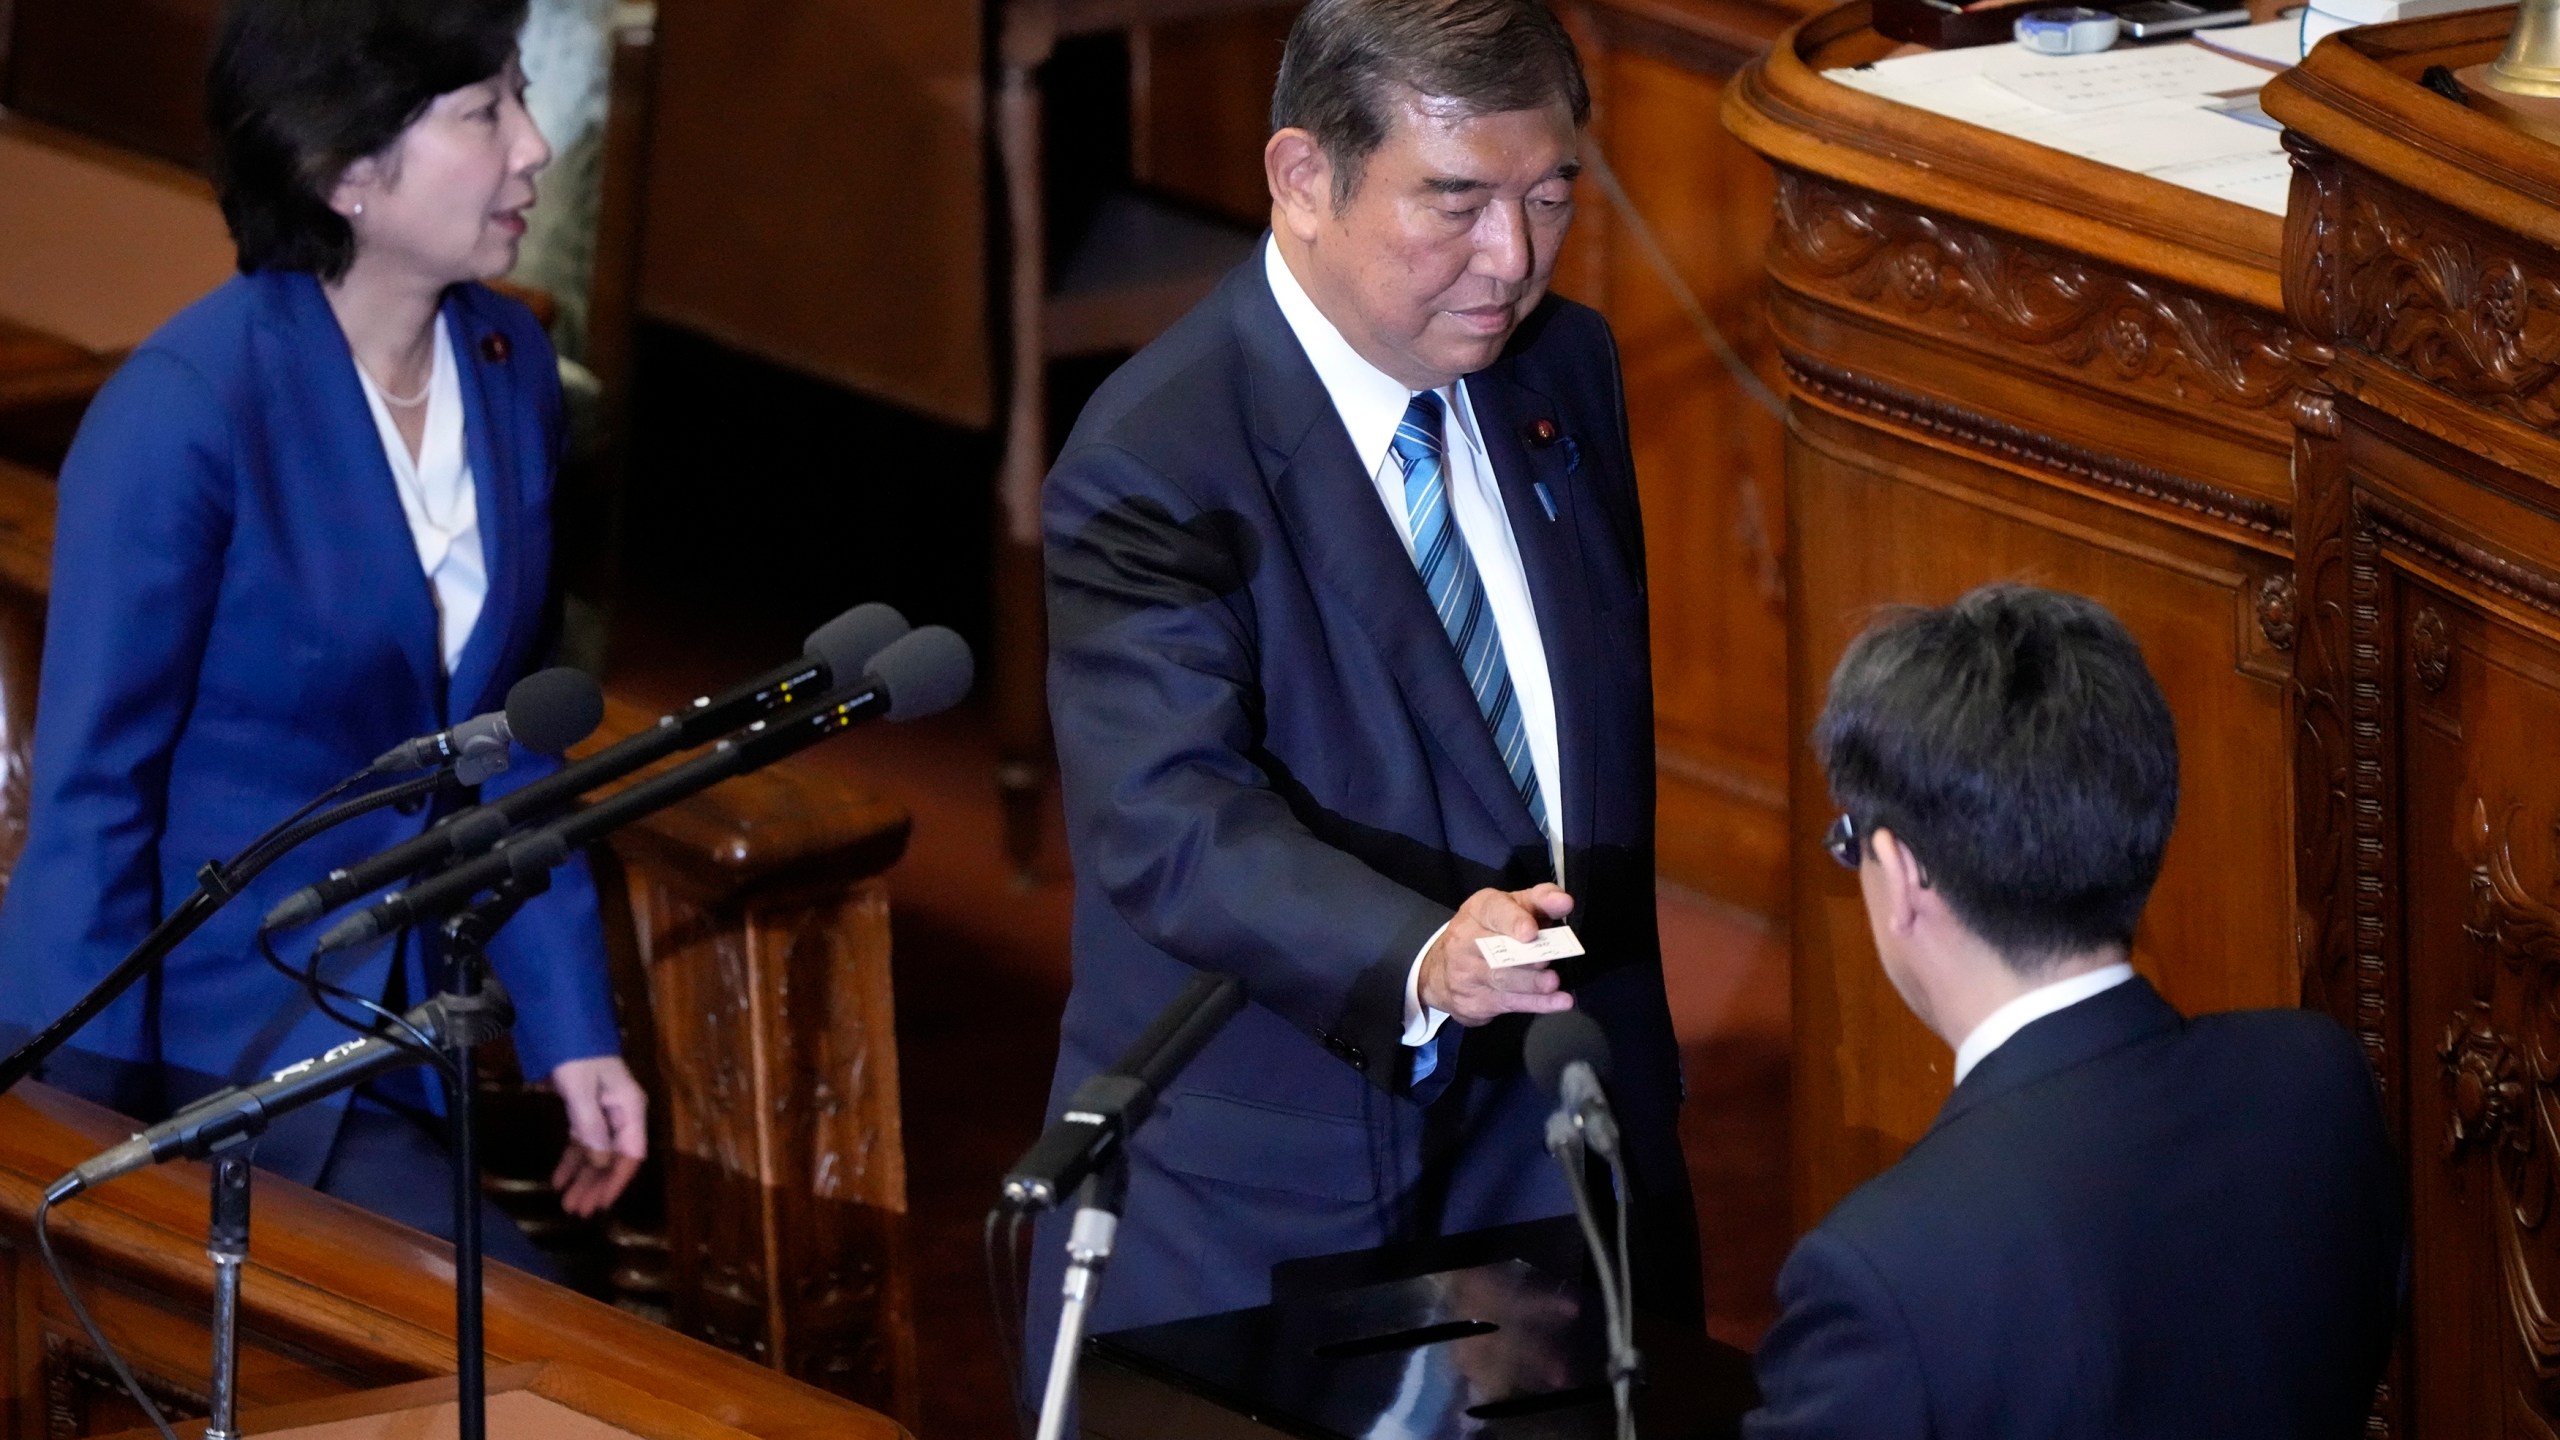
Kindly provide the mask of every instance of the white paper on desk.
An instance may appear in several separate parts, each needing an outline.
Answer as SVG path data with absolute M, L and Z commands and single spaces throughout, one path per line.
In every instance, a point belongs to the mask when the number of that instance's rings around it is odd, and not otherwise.
M 2031 127 L 2013 127 L 2011 132 L 2024 139 L 2120 169 L 2149 174 L 2173 165 L 2281 154 L 2280 134 L 2180 102 L 2161 101 L 2095 112 L 2049 116 Z
M 2043 55 L 2013 46 L 1986 61 L 1982 74 L 1994 83 L 2046 108 L 2073 113 L 2083 113 L 2149 101 L 2185 100 L 2257 88 L 2271 78 L 2267 69 L 2196 45 L 2176 44 L 2115 50 L 2085 55 Z
M 2005 133 L 2017 133 L 2019 128 L 2054 113 L 1971 72 L 1917 80 L 1904 73 L 1878 71 L 1828 71 L 1833 79 L 1894 102 Z
M 2291 186 L 2292 168 L 2289 158 L 2279 149 L 2271 155 L 2238 157 L 2178 163 L 2148 172 L 2153 178 L 2192 189 L 2278 216 L 2286 215 Z

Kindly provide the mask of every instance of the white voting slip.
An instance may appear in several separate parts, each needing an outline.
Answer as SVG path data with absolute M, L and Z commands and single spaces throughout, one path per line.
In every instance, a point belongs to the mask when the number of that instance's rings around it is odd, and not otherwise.
M 2278 215 L 2284 214 L 2291 175 L 2277 131 L 2214 108 L 2263 85 L 2274 70 L 2197 44 L 2181 42 L 2074 56 L 2045 56 L 2006 44 L 1921 53 L 1824 73 L 1827 78 L 1877 96 Z

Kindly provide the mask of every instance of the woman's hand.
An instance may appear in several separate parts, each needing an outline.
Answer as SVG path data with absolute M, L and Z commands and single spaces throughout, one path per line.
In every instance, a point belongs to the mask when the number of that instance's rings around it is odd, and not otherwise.
M 551 1083 L 566 1105 L 570 1142 L 551 1181 L 567 1214 L 583 1218 L 607 1209 L 620 1196 L 646 1157 L 646 1096 L 621 1057 L 608 1055 L 564 1062 L 552 1071 Z

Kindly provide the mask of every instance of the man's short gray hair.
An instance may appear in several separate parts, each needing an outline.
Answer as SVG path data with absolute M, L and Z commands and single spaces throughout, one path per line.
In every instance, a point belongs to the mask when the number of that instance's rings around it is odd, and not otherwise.
M 1312 0 L 1300 14 L 1289 35 L 1273 97 L 1272 129 L 1299 128 L 1310 132 L 1334 165 L 1336 204 L 1345 204 L 1356 191 L 1367 160 L 1385 140 L 1397 89 L 1456 102 L 1475 115 L 1534 109 L 1562 102 L 1580 127 L 1591 113 L 1588 87 L 1571 36 L 1540 0 Z

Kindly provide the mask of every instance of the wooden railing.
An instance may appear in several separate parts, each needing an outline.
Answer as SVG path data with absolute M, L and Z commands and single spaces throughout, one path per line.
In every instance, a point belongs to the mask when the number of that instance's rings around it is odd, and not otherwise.
M 445 1244 L 288 1182 L 262 1174 L 254 1184 L 250 1255 L 242 1280 L 240 1399 L 251 1410 L 453 1373 L 451 1251 Z M 30 1244 L 33 1208 L 47 1183 L 130 1131 L 113 1113 L 31 1082 L 0 1100 L 0 1422 L 6 1440 L 62 1440 L 129 1429 L 142 1421 L 70 1313 Z M 177 1163 L 117 1181 L 55 1209 L 50 1229 L 90 1310 L 156 1402 L 180 1417 L 205 1414 L 209 1369 L 206 1168 Z M 766 1440 L 898 1440 L 907 1433 L 890 1419 L 502 1265 L 491 1269 L 486 1290 L 486 1348 L 492 1368 L 547 1359 L 567 1362 Z

